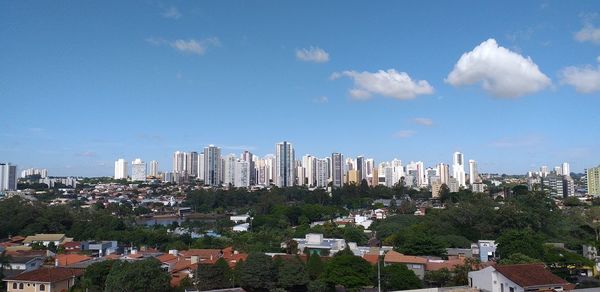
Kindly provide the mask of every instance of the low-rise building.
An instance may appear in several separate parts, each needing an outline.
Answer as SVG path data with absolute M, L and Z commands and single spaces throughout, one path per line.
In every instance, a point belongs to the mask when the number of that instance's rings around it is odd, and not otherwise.
M 346 243 L 344 239 L 328 238 L 324 238 L 322 234 L 310 233 L 306 234 L 305 238 L 294 238 L 292 239 L 298 243 L 298 252 L 308 254 L 317 254 L 323 256 L 333 255 L 346 247 Z M 281 244 L 281 248 L 286 248 L 286 244 L 285 242 Z
M 58 291 L 69 291 L 70 288 L 74 286 L 76 279 L 80 277 L 85 271 L 82 269 L 58 268 L 42 268 L 26 272 L 10 277 L 4 279 L 7 285 L 7 292 L 19 291 L 20 292 L 30 292 L 45 291 L 49 292 Z
M 404 264 L 408 269 L 413 271 L 420 279 L 424 279 L 426 265 L 428 261 L 427 258 L 415 256 L 405 255 L 398 252 L 392 250 L 386 253 L 384 257 L 384 265 L 399 264 Z
M 23 240 L 23 244 L 27 246 L 29 246 L 36 243 L 40 243 L 44 245 L 44 246 L 48 246 L 51 242 L 57 247 L 60 245 L 64 244 L 64 243 L 73 241 L 73 238 L 69 238 L 64 235 L 66 234 L 37 234 L 32 236 L 28 236 Z
M 517 265 L 504 265 L 490 266 L 478 271 L 473 271 L 468 273 L 469 281 L 469 286 L 484 292 L 509 292 L 542 291 L 563 291 L 572 289 L 572 284 L 548 271 L 542 264 L 521 264 Z

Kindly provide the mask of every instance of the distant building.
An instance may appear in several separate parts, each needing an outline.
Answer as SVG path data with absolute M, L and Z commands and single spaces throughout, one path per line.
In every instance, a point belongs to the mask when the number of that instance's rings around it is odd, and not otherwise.
M 118 159 L 115 163 L 114 175 L 114 179 L 127 179 L 128 175 L 128 165 L 127 161 L 124 160 L 126 159 Z
M 592 168 L 588 168 L 586 171 L 587 187 L 587 191 L 589 195 L 598 196 L 600 196 L 600 165 Z
M 477 162 L 474 160 L 469 160 L 469 184 L 472 185 L 478 182 L 479 176 L 477 165 Z
M 439 181 L 435 181 L 431 183 L 432 193 L 432 198 L 438 198 L 440 195 L 441 188 L 443 184 Z
M 563 182 L 563 176 L 561 175 L 557 175 L 553 173 L 551 173 L 542 179 L 543 184 L 545 189 L 549 190 L 551 196 L 558 197 L 564 197 L 564 192 L 563 194 L 564 189 Z
M 276 155 L 275 157 L 276 163 L 275 167 L 276 171 L 276 185 L 279 187 L 290 187 L 294 185 L 295 179 L 295 156 L 294 149 L 291 143 L 284 141 L 276 144 Z
M 221 149 L 213 145 L 208 145 L 210 146 L 204 148 L 204 184 L 211 186 L 220 186 L 223 181 L 222 174 L 222 170 L 223 166 L 221 156 Z
M 343 185 L 344 169 L 344 162 L 343 155 L 340 153 L 333 153 L 331 157 L 331 166 L 330 164 L 331 172 L 331 177 L 332 185 L 334 188 L 338 188 L 342 186 Z
M 153 159 L 150 163 L 150 171 L 149 175 L 153 177 L 158 177 L 159 169 L 158 161 L 154 160 Z
M 317 159 L 316 164 L 316 186 L 318 187 L 325 188 L 328 186 L 329 170 L 328 172 L 329 166 L 329 160 L 327 159 Z
M 173 155 L 173 172 L 176 173 L 183 173 L 185 168 L 185 153 L 180 151 L 176 151 Z
M 465 179 L 464 158 L 463 154 L 460 152 L 455 152 L 453 155 L 453 164 L 452 166 L 453 176 L 457 181 L 460 187 L 465 187 L 466 185 Z
M 46 169 L 30 168 L 21 171 L 21 178 L 25 178 L 30 176 L 39 175 L 39 178 L 47 178 L 48 176 L 48 170 Z
M 344 239 L 326 238 L 323 237 L 323 234 L 310 233 L 305 235 L 305 238 L 294 238 L 292 239 L 298 243 L 298 252 L 306 254 L 316 254 L 322 256 L 329 256 L 333 255 L 342 250 L 346 247 L 346 243 Z M 286 243 L 282 243 L 282 248 L 286 247 Z
M 0 192 L 7 191 L 17 191 L 17 167 L 8 163 L 0 163 Z
M 131 180 L 134 181 L 145 181 L 146 179 L 146 173 L 147 169 L 146 167 L 146 163 L 141 160 L 141 159 L 137 158 L 131 163 L 132 173 Z
M 455 178 L 450 178 L 449 181 L 448 186 L 450 193 L 459 192 L 460 188 L 460 185 L 457 179 Z
M 440 178 L 440 182 L 443 184 L 448 184 L 450 176 L 449 175 L 449 168 L 448 164 L 441 163 L 437 165 L 438 175 Z

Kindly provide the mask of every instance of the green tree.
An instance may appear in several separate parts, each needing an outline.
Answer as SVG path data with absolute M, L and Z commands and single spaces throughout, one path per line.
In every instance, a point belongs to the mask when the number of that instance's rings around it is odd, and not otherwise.
M 322 275 L 322 280 L 332 286 L 337 285 L 341 285 L 347 288 L 357 288 L 372 285 L 373 270 L 370 264 L 365 260 L 363 258 L 352 255 L 345 254 L 339 255 L 337 254 L 326 263 L 325 269 Z
M 497 238 L 496 242 L 498 246 L 496 251 L 500 258 L 509 257 L 515 253 L 520 253 L 534 259 L 539 259 L 543 258 L 543 254 L 544 252 L 542 239 L 536 234 L 529 230 L 508 230 L 503 233 Z
M 5 270 L 10 268 L 11 256 L 7 254 L 6 255 L 6 251 L 3 251 L 0 255 L 0 279 L 1 283 L 0 287 L 3 288 L 4 288 L 5 282 L 2 281 L 3 280 L 4 276 Z
M 326 292 L 330 291 L 330 290 L 327 284 L 324 282 L 320 280 L 311 280 L 307 286 L 307 291 L 310 292 Z
M 237 276 L 240 286 L 246 290 L 251 291 L 262 291 L 274 288 L 277 278 L 277 271 L 271 257 L 268 256 L 263 253 L 250 253 L 246 260 L 241 267 Z
M 231 271 L 227 262 L 223 258 L 219 258 L 215 264 L 199 264 L 194 278 L 194 285 L 200 290 L 209 290 L 225 288 L 232 286 Z
M 436 237 L 424 234 L 411 234 L 404 243 L 396 248 L 399 252 L 410 255 L 420 255 L 441 256 L 445 256 L 446 252 L 444 243 Z
M 148 259 L 129 263 L 121 260 L 113 265 L 107 277 L 105 291 L 122 291 L 126 292 L 149 291 L 168 291 L 170 288 L 170 275 L 162 269 L 159 261 L 155 259 Z
M 319 255 L 315 254 L 309 254 L 307 260 L 306 269 L 308 273 L 311 280 L 315 280 L 319 278 L 323 272 L 324 270 L 324 265 Z
M 504 257 L 497 262 L 501 265 L 525 264 L 536 263 L 541 263 L 542 261 L 538 259 L 532 258 L 519 252 L 511 253 L 508 257 Z
M 278 286 L 282 287 L 288 290 L 304 290 L 310 279 L 305 267 L 305 266 L 298 257 L 287 260 L 283 260 L 281 264 L 278 269 Z
M 444 287 L 446 286 L 451 282 L 452 278 L 452 272 L 446 268 L 442 268 L 442 269 L 435 271 L 428 271 L 426 272 L 424 277 L 424 281 L 428 286 L 439 287 Z
M 98 262 L 87 267 L 85 271 L 81 280 L 81 286 L 91 292 L 98 291 L 104 291 L 107 277 L 110 273 L 112 266 L 118 261 L 112 260 L 108 260 L 104 261 Z
M 394 264 L 392 265 L 386 266 L 382 269 L 381 278 L 382 287 L 385 291 L 398 290 L 418 289 L 423 287 L 421 280 L 417 277 L 415 273 L 402 264 Z

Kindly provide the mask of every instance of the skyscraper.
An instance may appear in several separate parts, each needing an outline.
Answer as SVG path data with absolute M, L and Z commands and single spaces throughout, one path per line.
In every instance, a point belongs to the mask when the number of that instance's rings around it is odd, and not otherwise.
M 441 163 L 437 165 L 438 170 L 438 174 L 440 178 L 440 183 L 448 185 L 449 183 L 449 165 L 447 164 Z
M 256 174 L 254 156 L 251 152 L 245 150 L 242 154 L 242 160 L 248 162 L 249 166 L 249 184 L 251 185 L 255 185 L 257 180 L 256 179 Z
M 317 187 L 326 188 L 328 184 L 329 172 L 329 160 L 327 159 L 317 159 L 316 162 L 316 185 Z
M 600 196 L 600 164 L 599 166 L 587 169 L 586 172 L 587 183 L 588 195 L 596 196 Z
M 365 160 L 363 156 L 358 156 L 356 159 L 356 166 L 357 176 L 356 178 L 359 184 L 361 183 L 363 179 L 366 179 L 365 162 Z
M 126 161 L 123 159 L 117 159 L 119 160 L 115 161 L 115 166 L 114 179 L 127 179 L 128 175 L 128 168 L 127 161 Z
M 222 168 L 221 149 L 213 145 L 209 145 L 208 147 L 204 148 L 204 184 L 212 186 L 220 186 L 222 182 Z
M 472 185 L 479 179 L 479 175 L 478 171 L 477 162 L 474 160 L 469 160 L 469 184 Z
M 232 154 L 231 154 L 224 156 L 224 171 L 223 184 L 227 186 L 231 184 L 232 185 L 234 184 L 235 180 L 235 169 L 237 161 L 236 155 Z
M 150 176 L 157 178 L 158 176 L 159 168 L 158 161 L 154 160 L 153 159 L 150 163 Z
M 146 179 L 146 163 L 141 160 L 141 159 L 137 158 L 131 163 L 132 173 L 131 180 L 134 181 L 145 181 Z
M 305 155 L 302 160 L 302 164 L 305 170 L 304 172 L 305 176 L 305 180 L 308 186 L 312 187 L 316 186 L 316 157 L 315 157 L 311 155 Z
M 455 152 L 453 156 L 453 163 L 452 168 L 453 172 L 453 176 L 456 180 L 458 183 L 459 187 L 466 187 L 465 175 L 464 160 L 463 154 L 460 152 Z
M 566 176 L 570 176 L 570 167 L 569 163 L 565 162 L 562 165 L 562 174 Z
M 198 156 L 198 164 L 197 177 L 202 180 L 204 180 L 205 176 L 205 170 L 204 157 L 205 157 L 204 153 L 200 153 Z
M 198 153 L 194 151 L 185 154 L 186 157 L 185 170 L 187 173 L 193 177 L 197 177 L 198 175 Z
M 8 163 L 0 163 L 0 192 L 7 191 L 17 191 L 17 167 Z
M 183 173 L 185 169 L 185 153 L 180 151 L 176 151 L 173 156 L 173 172 L 176 173 Z
M 284 141 L 276 144 L 276 185 L 279 187 L 288 187 L 293 186 L 295 176 L 294 172 L 295 168 L 295 155 L 294 150 L 292 145 L 286 141 Z
M 242 187 L 249 187 L 250 185 L 250 162 L 242 159 L 243 160 L 240 160 L 236 161 L 234 169 L 234 186 L 239 188 Z
M 344 171 L 344 162 L 343 155 L 340 153 L 333 153 L 331 157 L 331 176 L 332 186 L 335 188 L 341 187 L 343 185 Z

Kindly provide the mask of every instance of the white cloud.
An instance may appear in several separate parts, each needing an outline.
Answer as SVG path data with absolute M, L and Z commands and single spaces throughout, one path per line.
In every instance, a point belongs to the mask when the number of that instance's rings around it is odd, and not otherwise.
M 434 91 L 433 87 L 425 80 L 412 80 L 410 76 L 405 72 L 398 72 L 394 69 L 388 69 L 387 71 L 381 70 L 373 73 L 365 71 L 361 72 L 352 71 L 336 72 L 331 75 L 331 79 L 337 79 L 343 76 L 351 78 L 354 82 L 354 88 L 350 89 L 349 93 L 354 99 L 361 100 L 369 99 L 374 94 L 403 100 L 412 99 L 419 95 L 432 94 Z
M 313 102 L 321 104 L 326 103 L 329 101 L 328 97 L 326 96 L 322 96 L 315 98 L 313 101 Z
M 310 62 L 321 63 L 328 62 L 329 60 L 329 54 L 324 50 L 318 47 L 314 47 L 310 46 L 312 47 L 308 48 L 297 49 L 296 52 L 296 58 L 300 60 Z
M 182 15 L 178 9 L 176 7 L 172 6 L 166 10 L 162 13 L 162 16 L 165 18 L 175 19 L 179 19 Z
M 593 66 L 589 65 L 578 67 L 574 66 L 570 66 L 563 69 L 560 74 L 561 78 L 561 83 L 570 85 L 574 87 L 577 92 L 582 93 L 591 93 L 595 92 L 600 91 L 600 55 L 597 59 L 599 64 L 594 68 Z
M 402 130 L 398 132 L 394 135 L 397 138 L 402 138 L 400 139 L 407 138 L 414 136 L 415 132 L 416 131 L 408 130 Z
M 151 44 L 158 46 L 167 45 L 171 47 L 180 52 L 185 53 L 199 55 L 204 55 L 209 47 L 220 46 L 220 42 L 218 38 L 214 37 L 201 40 L 195 39 L 178 39 L 173 41 L 169 41 L 161 38 L 156 38 L 152 37 L 145 40 Z
M 595 44 L 600 44 L 600 28 L 596 27 L 591 24 L 586 24 L 581 30 L 575 33 L 574 37 L 577 41 L 582 42 L 591 42 Z
M 421 118 L 416 118 L 412 120 L 417 124 L 424 126 L 432 126 L 433 124 L 433 123 L 432 119 L 428 118 L 427 118 L 419 117 Z
M 463 54 L 455 65 L 453 70 L 449 74 L 445 81 L 454 86 L 473 85 L 471 84 L 481 83 L 483 87 L 489 94 L 502 98 L 512 98 L 539 91 L 551 85 L 551 80 L 539 70 L 538 66 L 534 63 L 530 57 L 526 58 L 519 54 L 498 45 L 495 39 L 488 39 L 469 52 Z

